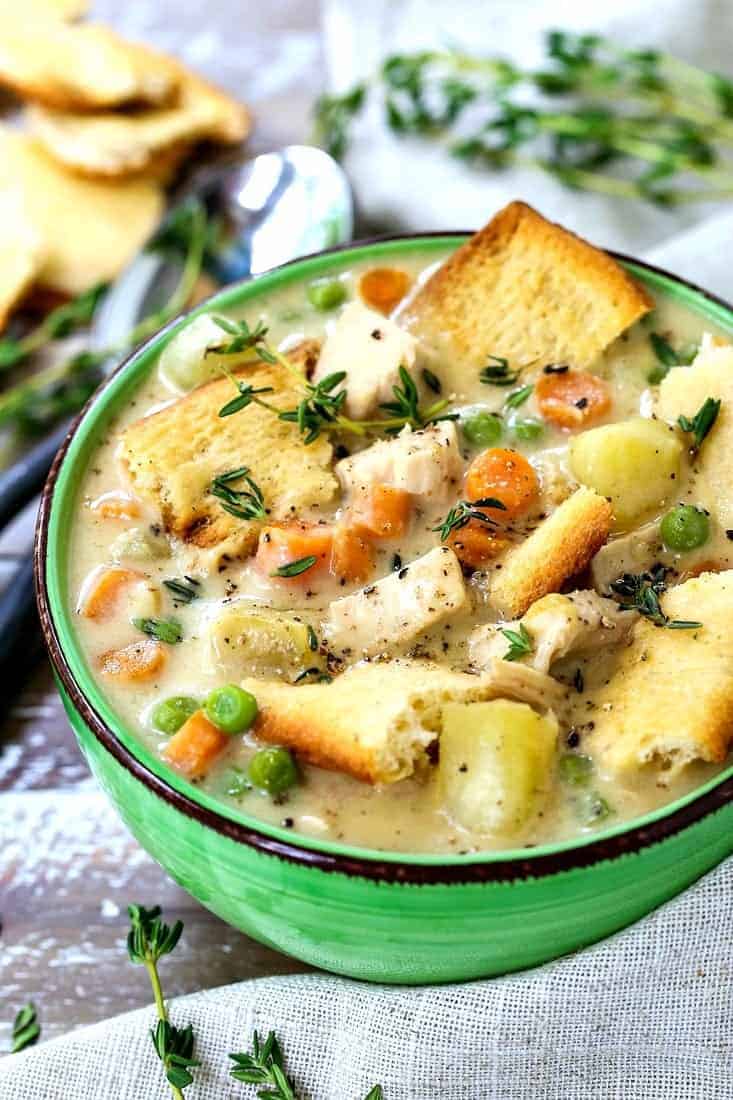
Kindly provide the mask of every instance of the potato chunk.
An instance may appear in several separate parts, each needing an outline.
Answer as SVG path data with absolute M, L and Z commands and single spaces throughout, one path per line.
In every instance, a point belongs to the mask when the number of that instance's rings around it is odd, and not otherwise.
M 551 712 L 542 717 L 526 704 L 502 699 L 487 702 L 447 703 L 444 708 L 437 783 L 441 800 L 449 814 L 464 827 L 484 833 L 512 833 L 520 829 L 541 807 L 551 786 L 558 731 L 558 722 Z
M 267 608 L 254 608 L 250 605 L 238 606 L 234 604 L 228 606 L 210 625 L 207 632 L 213 667 L 217 671 L 233 677 L 250 676 L 271 676 L 293 679 L 307 668 L 320 668 L 324 663 L 323 658 L 310 648 L 310 639 L 316 637 L 308 631 L 307 624 L 294 616 Z
M 570 467 L 577 479 L 609 499 L 612 505 L 617 528 L 626 528 L 651 511 L 660 507 L 673 496 L 678 485 L 683 444 L 673 428 L 657 420 L 636 417 L 626 421 L 602 426 L 579 434 L 570 443 Z

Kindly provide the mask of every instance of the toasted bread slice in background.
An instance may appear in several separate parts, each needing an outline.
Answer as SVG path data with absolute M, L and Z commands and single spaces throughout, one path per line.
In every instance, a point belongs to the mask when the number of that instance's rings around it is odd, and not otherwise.
M 25 113 L 30 130 L 51 154 L 73 171 L 99 177 L 116 177 L 155 172 L 162 158 L 176 155 L 178 162 L 195 142 L 207 140 L 233 145 L 245 139 L 251 128 L 251 116 L 243 105 L 181 66 L 177 66 L 180 84 L 179 100 L 170 106 L 154 107 L 129 113 L 86 114 L 35 106 Z M 176 64 L 167 58 L 168 65 Z
M 433 663 L 407 659 L 354 665 L 331 683 L 294 685 L 256 679 L 244 680 L 242 686 L 257 697 L 260 713 L 254 731 L 263 740 L 292 748 L 304 761 L 331 770 L 342 771 L 368 783 L 391 783 L 410 775 L 425 756 L 426 748 L 440 735 L 442 708 L 447 702 L 469 702 L 505 697 L 531 702 L 545 710 L 560 702 L 560 686 L 549 677 L 530 668 L 516 668 L 501 660 L 480 676 L 451 671 Z
M 68 172 L 28 136 L 8 127 L 0 126 L 0 197 L 12 195 L 45 247 L 47 257 L 37 278 L 41 286 L 73 297 L 96 284 L 114 279 L 140 250 L 159 222 L 165 206 L 162 189 L 155 182 L 139 180 L 113 184 L 81 179 Z
M 520 618 L 534 602 L 549 593 L 559 591 L 565 581 L 584 569 L 609 536 L 612 522 L 612 508 L 607 500 L 589 488 L 580 487 L 569 497 L 522 542 L 510 550 L 493 576 L 490 589 L 490 602 L 506 618 Z
M 722 762 L 733 739 L 733 633 L 730 626 L 733 615 L 733 570 L 717 574 L 705 573 L 669 590 L 660 600 L 664 611 L 672 619 L 702 622 L 700 629 L 672 629 L 657 627 L 644 618 L 636 624 L 631 645 L 620 651 L 619 661 L 608 683 L 599 690 L 593 715 L 595 726 L 584 743 L 595 757 L 600 767 L 614 773 L 628 772 L 649 764 L 657 765 L 670 777 L 692 761 Z
M 91 5 L 89 0 L 24 0 L 22 9 L 24 14 L 34 17 L 54 17 L 61 20 L 74 21 L 80 18 L 88 12 Z M 14 14 L 17 18 L 18 10 L 18 0 L 0 0 L 0 17 Z
M 219 418 L 218 412 L 235 394 L 231 381 L 225 378 L 203 385 L 159 411 L 130 424 L 121 435 L 119 455 L 136 493 L 159 512 L 167 530 L 182 540 L 203 549 L 220 548 L 229 553 L 248 554 L 255 548 L 262 522 L 242 520 L 227 513 L 209 490 L 214 477 L 246 465 L 262 490 L 269 513 L 268 522 L 291 519 L 330 503 L 338 493 L 338 482 L 332 470 L 332 445 L 324 435 L 306 447 L 295 424 L 282 421 L 272 412 L 253 404 L 235 415 Z M 292 407 L 299 399 L 290 375 L 281 367 L 261 364 L 233 370 L 255 387 L 270 386 L 276 391 L 267 397 L 278 408 Z M 312 341 L 289 353 L 293 360 L 312 355 Z
M 20 303 L 42 269 L 46 256 L 43 242 L 32 224 L 25 216 L 18 196 L 11 192 L 0 193 L 0 222 L 4 228 L 0 240 L 0 332 L 2 331 L 15 307 Z
M 526 204 L 513 201 L 447 259 L 407 305 L 402 316 L 415 335 L 438 350 L 475 364 L 477 371 L 489 355 L 507 358 L 513 367 L 562 363 L 589 368 L 607 346 L 654 306 L 651 297 L 609 255 L 543 217 Z
M 721 406 L 715 422 L 693 462 L 695 503 L 705 505 L 724 529 L 733 528 L 733 346 L 717 344 L 705 338 L 702 348 L 690 367 L 673 367 L 660 385 L 656 414 L 673 424 L 681 414 L 691 419 L 709 397 L 721 399 Z
M 57 17 L 31 7 L 28 11 L 11 13 L 0 9 L 0 83 L 20 97 L 62 110 L 101 110 L 136 104 L 160 104 L 175 101 L 180 80 L 178 67 L 165 56 L 138 44 L 126 41 L 109 28 L 97 24 L 69 25 Z

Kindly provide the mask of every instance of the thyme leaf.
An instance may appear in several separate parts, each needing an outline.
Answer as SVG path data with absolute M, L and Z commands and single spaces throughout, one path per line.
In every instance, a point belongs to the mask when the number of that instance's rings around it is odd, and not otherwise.
M 176 619 L 132 618 L 132 624 L 143 633 L 165 644 L 179 644 L 183 638 L 183 632 L 180 624 Z
M 440 532 L 440 537 L 442 542 L 446 541 L 453 532 L 461 529 L 473 519 L 489 527 L 498 527 L 497 521 L 479 509 L 488 508 L 506 510 L 506 506 L 499 500 L 495 498 L 484 498 L 474 502 L 459 501 L 448 513 L 445 519 L 431 530 Z
M 699 449 L 715 423 L 721 407 L 721 400 L 708 397 L 692 419 L 681 415 L 678 419 L 678 425 L 684 432 L 692 434 L 693 440 L 691 449 L 695 454 Z
M 176 601 L 187 604 L 191 602 L 200 595 L 199 589 L 200 585 L 199 581 L 186 575 L 183 579 L 164 579 L 163 584 L 171 593 Z
M 261 360 L 271 365 L 277 362 L 266 341 L 268 329 L 260 319 L 252 329 L 246 320 L 235 321 L 220 315 L 211 314 L 211 318 L 229 339 L 222 338 L 220 342 L 210 344 L 206 349 L 205 355 L 230 355 L 239 354 L 248 350 L 254 350 Z
M 212 482 L 209 490 L 210 494 L 220 500 L 222 507 L 228 514 L 246 521 L 265 519 L 267 514 L 262 491 L 255 481 L 251 478 L 248 467 L 242 467 L 217 476 Z M 232 483 L 243 479 L 249 488 L 243 489 L 232 488 Z
M 625 573 L 617 580 L 611 583 L 610 588 L 620 599 L 620 609 L 634 609 L 656 626 L 671 629 L 697 629 L 702 627 L 702 622 L 682 620 L 670 620 L 661 607 L 659 596 L 667 590 L 666 579 L 668 568 L 661 564 L 657 564 L 648 571 L 638 574 Z
M 312 555 L 308 555 L 299 559 L 294 560 L 279 567 L 270 574 L 271 576 L 289 578 L 301 575 L 314 566 L 318 560 L 316 556 Z
M 442 384 L 440 380 L 432 371 L 427 368 L 423 368 L 421 374 L 424 382 L 432 392 L 439 396 L 442 392 Z
M 529 654 L 533 651 L 533 641 L 524 624 L 519 623 L 518 631 L 507 628 L 501 629 L 501 633 L 506 639 L 510 643 L 507 651 L 502 658 L 507 661 L 515 661 Z
M 36 1008 L 32 1002 L 28 1002 L 17 1013 L 13 1022 L 11 1053 L 17 1053 L 35 1043 L 40 1036 L 41 1029 L 38 1021 Z
M 487 358 L 491 361 L 479 372 L 479 380 L 483 383 L 503 387 L 507 387 L 514 384 L 520 377 L 521 370 L 510 370 L 508 359 L 499 357 L 490 354 Z
M 532 393 L 534 388 L 532 384 L 528 384 L 514 391 L 508 395 L 504 403 L 506 409 L 514 409 L 519 407 L 526 402 Z

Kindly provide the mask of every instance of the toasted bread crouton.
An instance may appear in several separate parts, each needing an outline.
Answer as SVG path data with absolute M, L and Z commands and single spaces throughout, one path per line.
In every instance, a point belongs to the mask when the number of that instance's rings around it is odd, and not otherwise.
M 163 192 L 157 184 L 144 180 L 109 183 L 80 179 L 67 171 L 24 134 L 7 126 L 0 126 L 0 203 L 4 210 L 6 195 L 19 205 L 45 248 L 45 258 L 38 276 L 39 286 L 74 297 L 96 284 L 114 279 L 139 251 L 158 224 L 164 208 Z
M 639 768 L 646 764 L 654 764 L 671 776 L 693 760 L 721 763 L 733 739 L 733 633 L 730 628 L 733 611 L 733 570 L 717 574 L 706 573 L 669 590 L 660 600 L 664 611 L 672 619 L 702 622 L 700 629 L 671 629 L 657 627 L 644 618 L 637 623 L 630 647 L 621 650 L 619 662 L 608 684 L 600 689 L 593 715 L 595 726 L 585 743 L 601 768 L 617 774 Z
M 109 28 L 96 24 L 69 26 L 53 15 L 32 8 L 22 14 L 0 11 L 0 83 L 21 97 L 62 110 L 102 110 L 134 104 L 159 104 L 172 101 L 177 94 L 179 81 L 177 68 L 168 58 L 141 45 L 125 41 Z
M 329 643 L 336 652 L 353 659 L 385 653 L 397 646 L 404 646 L 431 627 L 466 608 L 468 604 L 468 596 L 460 564 L 452 549 L 440 545 L 396 572 L 392 572 L 377 582 L 333 602 L 329 608 L 328 631 Z
M 217 413 L 235 393 L 230 379 L 209 382 L 160 410 L 129 425 L 122 433 L 119 455 L 136 493 L 161 514 L 166 530 L 184 541 L 203 549 L 217 547 L 236 554 L 249 554 L 255 548 L 262 522 L 241 520 L 225 511 L 220 501 L 209 492 L 214 477 L 246 465 L 263 493 L 269 522 L 293 518 L 332 501 L 339 486 L 331 470 L 332 446 L 324 436 L 305 447 L 295 424 L 284 422 L 270 411 L 253 404 L 237 414 L 222 418 Z M 274 404 L 285 409 L 298 399 L 290 376 L 282 367 L 258 364 L 235 372 L 256 387 L 271 386 L 275 391 L 270 397 Z M 308 341 L 290 357 L 312 354 L 312 343 Z
M 671 369 L 660 385 L 657 412 L 660 417 L 673 423 L 682 415 L 692 419 L 708 397 L 721 399 L 721 406 L 716 420 L 693 463 L 695 502 L 706 506 L 724 529 L 733 528 L 733 345 L 716 345 L 707 339 L 690 367 L 676 367 Z
M 0 192 L 0 221 L 4 229 L 0 238 L 0 333 L 6 325 L 10 315 L 24 297 L 42 268 L 46 255 L 43 242 L 32 224 L 24 214 L 19 197 L 10 192 Z
M 519 618 L 537 600 L 549 593 L 558 591 L 566 580 L 582 571 L 607 539 L 611 528 L 612 512 L 609 502 L 591 489 L 580 487 L 568 498 L 521 543 L 510 550 L 494 575 L 490 590 L 490 601 L 506 618 Z
M 177 101 L 171 105 L 149 108 L 131 113 L 86 114 L 35 106 L 26 112 L 29 129 L 51 154 L 73 171 L 97 177 L 120 177 L 143 174 L 154 174 L 160 172 L 160 161 L 178 163 L 194 143 L 205 140 L 234 144 L 244 140 L 251 127 L 251 118 L 246 108 L 222 91 L 182 67 L 177 70 L 180 77 L 180 93 Z
M 405 320 L 416 336 L 428 344 L 478 366 L 490 355 L 504 357 L 514 366 L 560 362 L 579 367 L 591 366 L 603 350 L 653 306 L 652 298 L 610 256 L 543 217 L 524 203 L 512 202 L 461 247 L 435 273 L 405 309 Z
M 495 662 L 508 668 L 508 677 L 503 669 L 478 676 L 448 670 L 432 663 L 410 660 L 356 664 L 330 684 L 291 685 L 277 681 L 246 679 L 241 685 L 258 699 L 259 715 L 254 731 L 264 741 L 291 747 L 306 763 L 346 773 L 369 783 L 392 783 L 413 773 L 417 763 L 424 758 L 427 747 L 440 736 L 442 708 L 446 703 L 478 701 L 504 697 L 524 699 L 527 692 L 541 698 L 546 709 L 558 698 L 558 684 L 534 670 L 522 668 L 519 675 L 505 662 Z

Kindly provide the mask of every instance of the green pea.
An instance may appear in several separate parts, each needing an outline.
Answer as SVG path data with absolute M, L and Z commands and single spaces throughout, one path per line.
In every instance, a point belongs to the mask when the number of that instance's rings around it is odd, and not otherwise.
M 310 302 L 317 310 L 324 311 L 332 310 L 343 303 L 347 295 L 346 287 L 339 279 L 322 279 L 314 282 L 307 287 L 307 295 Z
M 249 778 L 255 786 L 273 795 L 281 794 L 297 782 L 297 769 L 292 755 L 287 749 L 280 747 L 270 747 L 256 752 L 250 760 L 248 771 Z
M 544 425 L 540 420 L 530 418 L 517 420 L 512 425 L 512 431 L 518 440 L 527 441 L 535 440 L 543 434 L 544 430 Z
M 603 796 L 594 791 L 590 793 L 586 806 L 586 823 L 591 824 L 605 819 L 613 813 L 613 809 Z
M 199 709 L 200 703 L 195 698 L 186 696 L 173 696 L 156 704 L 152 712 L 152 726 L 158 731 L 170 735 L 176 733 L 192 714 Z
M 688 551 L 701 547 L 708 540 L 710 532 L 710 525 L 707 513 L 690 505 L 679 505 L 668 512 L 664 517 L 661 523 L 661 535 L 663 543 L 669 550 L 678 551 Z
M 479 446 L 489 446 L 497 442 L 502 437 L 502 420 L 497 414 L 488 412 L 478 412 L 467 418 L 462 423 L 462 431 L 468 441 L 472 444 Z
M 250 727 L 256 718 L 258 710 L 256 698 L 236 685 L 230 684 L 215 689 L 209 694 L 204 703 L 204 710 L 210 721 L 225 733 L 232 735 L 242 733 Z
M 569 753 L 559 757 L 558 768 L 561 779 L 571 785 L 576 786 L 583 785 L 588 782 L 594 766 L 591 758 L 581 754 Z

